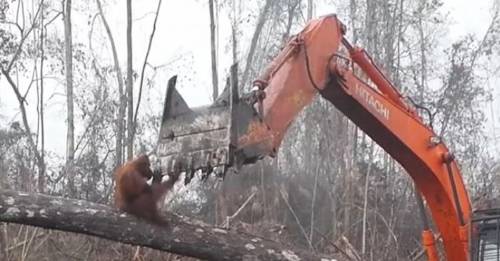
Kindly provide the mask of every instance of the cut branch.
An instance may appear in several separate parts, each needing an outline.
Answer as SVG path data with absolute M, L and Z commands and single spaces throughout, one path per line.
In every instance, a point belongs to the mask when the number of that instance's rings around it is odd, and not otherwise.
M 347 260 L 343 257 L 319 255 L 294 248 L 289 248 L 273 241 L 237 231 L 230 231 L 208 225 L 199 221 L 194 220 L 168 213 L 165 215 L 169 223 L 164 227 L 153 225 L 129 215 L 121 213 L 108 206 L 85 201 L 49 196 L 41 194 L 30 194 L 6 190 L 1 190 L 0 195 L 0 221 L 14 223 L 30 225 L 49 229 L 53 229 L 90 235 L 129 244 L 144 246 L 181 255 L 210 260 L 336 260 L 340 261 Z

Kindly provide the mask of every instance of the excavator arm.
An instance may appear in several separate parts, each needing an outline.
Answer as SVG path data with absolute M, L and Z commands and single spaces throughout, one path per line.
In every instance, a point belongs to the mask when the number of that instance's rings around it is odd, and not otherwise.
M 419 192 L 423 196 L 432 215 L 435 224 L 441 235 L 447 259 L 459 261 L 469 259 L 469 243 L 471 204 L 458 166 L 452 154 L 430 127 L 426 125 L 415 110 L 382 73 L 363 49 L 351 46 L 344 37 L 345 27 L 334 14 L 311 21 L 298 35 L 291 40 L 265 70 L 261 77 L 255 81 L 252 91 L 240 98 L 238 92 L 236 67 L 232 67 L 232 76 L 225 94 L 214 105 L 196 109 L 189 109 L 171 81 L 166 98 L 158 151 L 163 167 L 169 171 L 184 171 L 192 174 L 198 170 L 209 172 L 221 167 L 224 171 L 228 167 L 251 163 L 266 156 L 275 155 L 288 128 L 299 112 L 309 105 L 318 94 L 329 101 L 395 159 L 404 168 L 414 181 Z M 422 235 L 429 260 L 438 260 L 433 233 L 427 229 Z M 354 72 L 354 64 L 368 77 L 369 81 L 362 80 Z M 347 51 L 344 56 L 340 51 L 342 46 Z

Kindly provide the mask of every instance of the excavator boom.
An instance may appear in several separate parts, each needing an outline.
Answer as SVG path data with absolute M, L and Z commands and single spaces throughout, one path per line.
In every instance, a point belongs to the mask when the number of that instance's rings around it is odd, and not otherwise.
M 418 190 L 425 200 L 441 236 L 447 258 L 454 261 L 469 260 L 469 239 L 471 215 L 471 204 L 458 166 L 452 154 L 430 127 L 425 124 L 414 109 L 383 74 L 363 49 L 352 46 L 344 37 L 345 27 L 334 14 L 313 20 L 289 42 L 255 82 L 252 91 L 240 97 L 238 93 L 236 66 L 232 68 L 232 77 L 224 93 L 213 106 L 190 110 L 175 89 L 175 84 L 169 84 L 160 134 L 160 142 L 158 152 L 163 167 L 168 171 L 182 171 L 193 173 L 199 170 L 210 171 L 216 168 L 238 167 L 244 164 L 252 163 L 261 158 L 275 155 L 288 128 L 299 112 L 309 105 L 318 94 L 329 101 L 395 159 L 404 168 L 414 181 Z M 433 234 L 429 229 L 423 232 L 423 242 L 430 260 L 438 260 Z M 353 72 L 355 65 L 370 79 L 362 80 Z M 347 50 L 346 55 L 341 52 L 341 47 Z

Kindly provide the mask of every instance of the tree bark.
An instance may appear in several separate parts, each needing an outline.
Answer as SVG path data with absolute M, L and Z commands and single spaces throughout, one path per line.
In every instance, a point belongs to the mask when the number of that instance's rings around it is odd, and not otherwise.
M 45 184 L 45 171 L 46 167 L 44 163 L 45 161 L 45 133 L 44 110 L 44 71 L 43 73 L 44 65 L 44 40 L 45 36 L 44 19 L 44 0 L 41 0 L 40 4 L 42 9 L 40 15 L 40 69 L 40 79 L 39 103 L 38 112 L 39 110 L 40 132 L 40 151 L 41 161 L 38 165 L 39 170 L 38 177 L 38 191 L 42 193 L 44 192 Z
M 113 56 L 115 71 L 116 69 L 116 76 L 118 84 L 119 98 L 119 105 L 116 126 L 116 142 L 115 169 L 122 164 L 123 150 L 124 119 L 126 106 L 126 102 L 124 92 L 124 86 L 122 72 L 120 67 L 116 48 L 114 40 L 109 25 L 106 20 L 103 12 L 102 7 L 100 0 L 96 0 L 96 1 L 101 18 L 110 42 L 111 47 Z
M 6 227 L 5 229 L 6 224 L 1 224 L 0 231 L 0 260 L 8 260 L 8 243 L 7 245 L 8 240 L 5 232 Z
M 236 5 L 241 3 L 238 1 L 233 1 L 231 8 L 231 14 L 232 12 L 231 19 L 231 27 L 232 47 L 232 61 L 235 65 L 238 61 L 237 56 L 238 50 L 237 41 L 238 19 L 240 12 L 237 11 Z
M 64 9 L 64 25 L 65 47 L 65 59 L 66 81 L 67 115 L 67 129 L 66 152 L 66 174 L 73 173 L 72 168 L 73 168 L 74 152 L 74 114 L 73 91 L 73 72 L 72 49 L 72 35 L 71 12 L 71 0 L 65 0 Z M 74 186 L 73 177 L 68 177 L 68 183 L 71 193 L 74 193 Z
M 289 248 L 273 241 L 236 231 L 226 230 L 184 217 L 169 213 L 166 214 L 168 226 L 157 226 L 138 219 L 134 217 L 117 211 L 108 206 L 80 200 L 76 200 L 37 194 L 30 194 L 7 190 L 1 190 L 0 195 L 0 221 L 36 226 L 49 229 L 53 229 L 84 234 L 135 245 L 144 246 L 177 254 L 208 260 L 336 260 L 340 261 L 347 260 L 342 256 L 329 256 L 317 254 L 294 248 Z
M 367 223 L 367 218 L 368 200 L 368 196 L 370 181 L 370 176 L 372 167 L 372 163 L 374 155 L 374 144 L 372 141 L 370 148 L 370 155 L 369 155 L 367 171 L 365 177 L 364 194 L 363 207 L 362 228 L 362 243 L 361 254 L 363 258 L 367 259 L 366 252 L 366 245 Z
M 352 39 L 354 44 L 357 44 L 358 38 L 356 24 L 357 12 L 357 7 L 356 0 L 350 0 L 349 8 L 350 16 L 350 29 L 352 32 Z
M 418 29 L 420 41 L 420 59 L 421 57 L 420 66 L 420 71 L 421 75 L 420 80 L 419 101 L 417 102 L 421 103 L 424 101 L 425 85 L 426 87 L 427 77 L 427 71 L 426 50 L 426 36 L 425 38 L 423 19 L 422 15 L 418 15 Z M 421 12 L 424 8 L 424 3 L 419 6 Z
M 211 53 L 211 61 L 212 79 L 212 83 L 213 87 L 212 96 L 213 101 L 215 101 L 218 96 L 218 78 L 217 63 L 216 46 L 215 33 L 216 35 L 215 29 L 216 29 L 215 25 L 214 12 L 214 5 L 213 0 L 209 0 L 210 25 L 210 31 Z
M 131 159 L 133 156 L 133 147 L 134 139 L 133 134 L 134 130 L 133 111 L 133 73 L 132 68 L 133 64 L 132 49 L 132 21 L 131 0 L 127 0 L 127 32 L 126 36 L 127 40 L 127 93 L 128 113 L 127 122 L 127 137 L 128 135 L 127 144 L 127 159 Z
M 237 57 L 238 49 L 237 51 L 238 46 L 237 37 L 236 26 L 237 25 L 233 24 L 231 29 L 232 43 L 232 58 L 233 64 L 236 64 L 238 61 Z

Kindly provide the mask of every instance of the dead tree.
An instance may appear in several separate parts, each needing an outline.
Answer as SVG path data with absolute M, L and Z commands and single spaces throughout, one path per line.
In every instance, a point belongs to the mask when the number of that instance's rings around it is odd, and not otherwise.
M 213 0 L 209 0 L 209 5 L 210 27 L 210 32 L 211 54 L 211 59 L 212 81 L 212 88 L 213 86 L 212 97 L 213 101 L 217 100 L 218 94 L 218 73 L 217 68 L 216 39 L 216 29 L 214 15 L 215 17 L 214 4 Z
M 273 241 L 238 231 L 227 230 L 184 217 L 169 213 L 164 215 L 168 221 L 168 226 L 157 226 L 120 212 L 106 205 L 98 204 L 86 201 L 56 197 L 40 194 L 32 194 L 7 190 L 1 190 L 0 195 L 0 221 L 34 226 L 95 236 L 124 243 L 148 247 L 181 255 L 210 260 L 339 260 L 337 261 L 348 260 L 339 254 L 339 257 L 322 255 L 288 247 Z
M 126 36 L 127 42 L 127 79 L 126 83 L 128 111 L 127 116 L 127 158 L 128 160 L 132 159 L 133 155 L 134 134 L 133 134 L 135 127 L 134 128 L 133 113 L 133 68 L 132 61 L 133 63 L 132 50 L 132 5 L 131 0 L 127 0 L 127 32 Z
M 64 26 L 65 48 L 65 66 L 66 88 L 67 116 L 67 131 L 66 154 L 66 173 L 72 173 L 75 149 L 74 144 L 74 113 L 73 80 L 73 56 L 71 13 L 72 4 L 71 0 L 63 1 Z M 71 193 L 74 194 L 75 190 L 73 182 L 73 177 L 68 177 L 68 183 Z
M 118 112 L 116 122 L 116 144 L 115 169 L 122 164 L 123 152 L 124 121 L 126 106 L 126 102 L 124 90 L 124 86 L 122 73 L 115 43 L 110 27 L 104 15 L 103 9 L 100 0 L 96 0 L 97 7 L 108 37 L 111 48 L 112 54 L 113 54 L 114 68 L 116 71 L 116 77 L 118 85 L 119 101 Z

